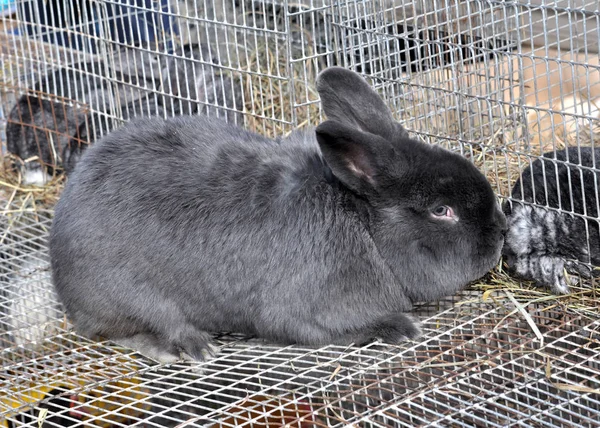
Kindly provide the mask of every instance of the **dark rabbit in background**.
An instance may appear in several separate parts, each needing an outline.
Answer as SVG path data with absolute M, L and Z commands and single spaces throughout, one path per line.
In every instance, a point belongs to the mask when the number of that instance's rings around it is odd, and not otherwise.
M 560 294 L 569 292 L 569 282 L 565 276 L 565 269 L 569 272 L 589 278 L 593 273 L 585 264 L 600 266 L 600 233 L 598 221 L 598 190 L 600 186 L 600 177 L 597 169 L 600 164 L 600 150 L 589 147 L 572 147 L 565 150 L 545 153 L 541 159 L 536 159 L 530 166 L 526 168 L 512 190 L 513 202 L 506 201 L 503 208 L 507 218 L 508 228 L 505 240 L 504 257 L 509 268 L 523 278 L 534 280 L 539 284 L 547 287 L 556 293 Z M 530 205 L 534 203 L 542 207 Z M 518 201 L 529 202 L 524 204 Z
M 316 84 L 328 119 L 313 130 L 294 133 L 280 144 L 222 121 L 200 116 L 136 120 L 105 137 L 85 152 L 57 204 L 49 241 L 54 285 L 71 321 L 82 335 L 112 339 L 161 361 L 200 360 L 210 353 L 209 332 L 232 331 L 254 335 L 280 343 L 321 344 L 361 344 L 376 338 L 392 343 L 419 336 L 419 328 L 407 313 L 415 302 L 432 301 L 453 293 L 490 270 L 499 260 L 506 222 L 487 179 L 467 159 L 444 149 L 410 139 L 380 98 L 358 74 L 333 66 L 320 74 Z
M 114 83 L 100 76 L 115 74 L 120 81 L 139 87 L 153 87 L 152 79 L 141 72 L 153 65 L 155 59 L 138 51 L 127 50 L 127 58 L 121 58 L 124 53 L 118 52 L 113 60 L 105 62 L 93 61 L 75 64 L 68 68 L 62 68 L 54 71 L 34 85 L 32 93 L 23 95 L 9 114 L 6 131 L 7 137 L 7 149 L 22 161 L 21 168 L 24 183 L 41 185 L 55 172 L 54 167 L 60 168 L 63 163 L 64 152 L 75 151 L 84 146 L 86 140 L 94 140 L 96 135 L 106 131 L 113 127 L 113 119 L 106 114 L 112 114 L 114 109 L 120 110 L 120 106 L 114 104 L 117 99 L 125 105 L 147 95 L 147 91 L 140 89 L 133 89 L 124 84 Z M 40 94 L 52 94 L 54 98 L 44 99 Z
M 8 150 L 19 158 L 24 183 L 42 185 L 54 172 L 55 167 L 64 168 L 68 175 L 88 144 L 121 124 L 114 116 L 129 120 L 135 117 L 187 114 L 203 114 L 221 117 L 233 123 L 243 124 L 243 116 L 238 111 L 243 109 L 242 90 L 240 82 L 218 73 L 217 60 L 211 56 L 208 45 L 184 45 L 172 55 L 159 55 L 152 52 L 127 48 L 114 53 L 108 62 L 92 61 L 57 70 L 40 80 L 32 89 L 36 95 L 28 94 L 22 96 L 10 113 L 6 129 Z M 50 100 L 36 94 L 51 94 L 57 98 Z M 99 76 L 111 77 L 106 79 Z

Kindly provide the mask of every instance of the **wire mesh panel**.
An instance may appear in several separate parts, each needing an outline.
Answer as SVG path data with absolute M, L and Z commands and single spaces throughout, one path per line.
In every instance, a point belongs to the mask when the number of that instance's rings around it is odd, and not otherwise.
M 3 336 L 0 420 L 6 426 L 37 426 L 38 420 L 45 420 L 45 426 L 231 426 L 397 426 L 421 426 L 437 424 L 448 426 L 599 426 L 600 395 L 600 320 L 592 305 L 596 297 L 593 290 L 580 289 L 575 295 L 556 298 L 537 292 L 490 287 L 486 292 L 468 291 L 435 305 L 425 305 L 416 309 L 423 322 L 424 338 L 395 347 L 375 343 L 360 349 L 331 346 L 321 348 L 283 347 L 235 336 L 216 336 L 221 349 L 216 358 L 202 365 L 176 364 L 164 367 L 107 342 L 91 342 L 73 333 L 51 297 L 21 305 L 33 288 L 50 290 L 45 243 L 51 213 L 26 211 L 5 214 L 2 219 L 11 225 L 4 231 L 4 257 L 2 317 Z M 495 281 L 493 276 L 475 287 L 489 287 Z
M 597 3 L 588 1 L 570 2 L 561 1 L 547 2 L 534 1 L 516 3 L 521 40 L 513 61 L 518 71 L 519 87 L 511 103 L 520 110 L 523 134 L 507 152 L 508 184 L 517 180 L 517 185 L 507 195 L 513 200 L 511 221 L 516 225 L 528 220 L 538 225 L 545 221 L 547 238 L 541 240 L 535 236 L 536 231 L 509 235 L 508 241 L 515 256 L 514 264 L 518 272 L 534 278 L 556 290 L 565 290 L 571 280 L 563 271 L 583 277 L 594 276 L 599 262 L 598 191 L 595 141 L 598 136 L 599 115 L 597 105 L 600 99 L 600 58 L 598 54 L 598 44 L 600 32 L 600 17 Z M 530 250 L 524 252 L 524 245 L 515 242 L 522 241 Z M 543 154 L 546 159 L 538 159 Z
M 342 61 L 356 70 L 376 77 L 388 99 L 393 104 L 406 127 L 429 141 L 460 151 L 472 157 L 483 155 L 481 165 L 485 170 L 487 148 L 496 146 L 499 135 L 505 140 L 514 140 L 519 128 L 518 113 L 507 101 L 518 87 L 518 80 L 510 58 L 519 41 L 519 29 L 514 8 L 510 8 L 503 2 L 481 2 L 477 1 L 457 2 L 421 0 L 413 2 L 352 1 L 340 3 L 333 7 L 337 31 L 337 41 L 342 52 Z
M 203 114 L 221 117 L 231 122 L 241 124 L 247 119 L 249 127 L 274 134 L 290 127 L 289 89 L 287 24 L 283 8 L 252 2 L 188 2 L 174 3 L 137 0 L 106 2 L 85 2 L 76 5 L 58 1 L 21 1 L 16 3 L 15 14 L 3 19 L 3 112 L 8 150 L 16 155 L 22 164 L 25 182 L 46 182 L 43 172 L 52 176 L 57 168 L 69 171 L 77 160 L 83 145 L 88 144 L 123 122 L 136 116 L 190 114 Z
M 443 0 L 180 0 L 110 0 L 83 2 L 56 0 L 20 0 L 2 3 L 0 55 L 0 127 L 4 159 L 1 181 L 0 248 L 0 426 L 261 426 L 498 426 L 600 426 L 600 305 L 595 280 L 600 258 L 598 179 L 595 143 L 600 125 L 600 11 L 596 0 L 465 1 Z M 276 138 L 296 128 L 317 124 L 322 117 L 314 81 L 319 70 L 337 64 L 362 72 L 379 91 L 414 137 L 460 152 L 482 169 L 505 205 L 510 222 L 504 259 L 512 273 L 534 280 L 562 295 L 554 295 L 508 274 L 504 263 L 464 292 L 437 303 L 416 307 L 425 334 L 419 341 L 393 346 L 375 343 L 362 347 L 285 347 L 227 333 L 214 337 L 220 349 L 215 359 L 205 363 L 161 365 L 110 342 L 92 342 L 74 333 L 52 290 L 46 242 L 54 204 L 85 147 L 136 116 L 196 114 L 215 116 Z
M 595 141 L 600 118 L 597 107 L 600 78 L 598 43 L 600 28 L 597 3 L 593 2 L 544 1 L 522 2 L 441 1 L 389 2 L 381 1 L 338 1 L 331 7 L 335 50 L 339 62 L 373 77 L 407 128 L 427 141 L 459 151 L 471 159 L 483 170 L 499 195 L 510 199 L 509 240 L 511 254 L 510 263 L 517 273 L 564 293 L 572 279 L 562 273 L 565 269 L 573 275 L 587 277 L 595 274 L 600 252 Z M 530 203 L 544 208 L 540 210 L 530 208 Z M 545 153 L 546 160 L 534 161 Z M 519 202 L 513 211 L 512 202 Z M 530 231 L 523 232 L 523 223 Z

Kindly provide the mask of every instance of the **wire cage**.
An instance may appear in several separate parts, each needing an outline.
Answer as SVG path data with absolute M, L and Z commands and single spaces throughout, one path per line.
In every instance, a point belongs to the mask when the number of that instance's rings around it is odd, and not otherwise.
M 600 11 L 597 0 L 100 0 L 73 2 L 61 0 L 4 0 L 0 14 L 0 130 L 3 158 L 0 225 L 0 426 L 142 426 L 146 427 L 412 426 L 600 426 L 600 301 L 595 283 L 600 257 L 598 187 L 595 142 L 600 133 Z M 360 71 L 382 95 L 398 119 L 416 138 L 462 153 L 485 173 L 498 196 L 540 236 L 550 235 L 547 224 L 558 221 L 566 230 L 552 237 L 553 248 L 565 240 L 578 248 L 561 259 L 559 276 L 569 284 L 569 294 L 556 295 L 507 274 L 504 264 L 454 297 L 414 308 L 423 323 L 423 338 L 398 345 L 374 343 L 361 347 L 283 347 L 228 332 L 214 336 L 221 351 L 208 363 L 160 365 L 111 342 L 92 342 L 74 333 L 53 294 L 46 246 L 53 206 L 68 175 L 87 146 L 135 116 L 193 114 L 213 115 L 277 139 L 294 129 L 317 124 L 323 118 L 314 82 L 318 71 L 333 64 Z M 532 253 L 551 254 L 547 242 Z M 525 260 L 544 267 L 542 256 Z M 535 218 L 547 225 L 536 229 Z

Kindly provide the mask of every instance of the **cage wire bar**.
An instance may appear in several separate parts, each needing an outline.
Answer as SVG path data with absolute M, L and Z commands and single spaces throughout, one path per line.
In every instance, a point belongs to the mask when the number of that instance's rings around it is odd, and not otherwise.
M 323 118 L 314 84 L 317 73 L 329 65 L 343 65 L 367 76 L 415 138 L 461 152 L 486 174 L 500 198 L 587 220 L 583 240 L 589 255 L 600 251 L 593 235 L 600 210 L 579 212 L 567 206 L 550 207 L 510 191 L 522 172 L 544 153 L 570 147 L 593 147 L 600 132 L 600 9 L 597 0 L 345 0 L 101 0 L 86 2 L 55 0 L 17 0 L 2 3 L 0 54 L 0 128 L 4 158 L 0 222 L 0 426 L 139 426 L 152 427 L 317 426 L 600 427 L 600 307 L 594 275 L 581 279 L 568 296 L 554 296 L 519 281 L 511 282 L 501 266 L 465 291 L 436 303 L 416 306 L 425 333 L 420 340 L 393 346 L 375 343 L 362 347 L 284 347 L 232 334 L 215 335 L 220 351 L 216 358 L 203 364 L 160 365 L 109 342 L 92 342 L 73 333 L 52 292 L 47 251 L 47 237 L 54 203 L 65 179 L 61 171 L 70 169 L 86 146 L 133 117 L 147 115 L 210 114 L 277 138 L 296 128 L 316 124 Z M 577 161 L 552 159 L 552 165 L 595 172 L 598 167 L 580 165 Z M 15 134 L 31 148 L 15 155 L 8 153 Z M 571 193 L 583 192 L 581 181 L 572 179 Z M 27 186 L 26 181 L 46 185 L 42 187 Z M 583 263 L 593 270 L 594 259 Z

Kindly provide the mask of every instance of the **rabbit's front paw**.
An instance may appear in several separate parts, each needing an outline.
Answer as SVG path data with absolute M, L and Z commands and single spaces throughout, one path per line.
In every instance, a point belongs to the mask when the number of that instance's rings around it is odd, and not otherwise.
M 533 275 L 533 278 L 539 283 L 546 286 L 555 294 L 565 294 L 569 292 L 569 286 L 573 284 L 573 279 L 565 276 L 565 263 L 563 259 L 559 257 L 543 255 L 538 257 L 530 257 L 529 261 Z
M 399 313 L 381 318 L 374 323 L 368 328 L 364 332 L 361 338 L 354 343 L 361 344 L 376 340 L 380 340 L 385 343 L 394 344 L 405 341 L 418 338 L 421 334 L 420 323 L 415 319 L 403 313 Z

